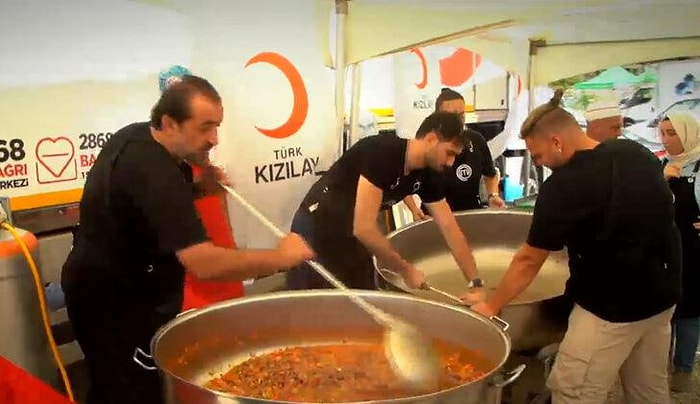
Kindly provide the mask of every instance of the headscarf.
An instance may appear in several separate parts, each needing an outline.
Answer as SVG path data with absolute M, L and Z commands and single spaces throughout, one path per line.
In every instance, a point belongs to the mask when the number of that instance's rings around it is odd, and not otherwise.
M 696 117 L 690 113 L 682 112 L 669 112 L 666 117 L 671 121 L 672 126 L 680 140 L 684 150 L 681 154 L 674 156 L 669 155 L 669 159 L 672 164 L 680 168 L 684 167 L 690 163 L 700 159 L 700 125 Z

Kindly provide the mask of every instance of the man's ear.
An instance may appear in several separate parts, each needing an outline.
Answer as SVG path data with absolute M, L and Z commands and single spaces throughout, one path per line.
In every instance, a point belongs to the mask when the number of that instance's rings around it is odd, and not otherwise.
M 439 139 L 437 135 L 434 131 L 432 131 L 425 135 L 424 140 L 426 143 L 431 144 L 436 143 L 440 140 Z
M 165 130 L 169 130 L 176 129 L 178 124 L 175 120 L 166 114 L 163 114 L 161 118 L 161 129 L 165 131 Z
M 561 149 L 563 144 L 561 136 L 557 135 L 559 134 L 554 134 L 551 136 L 552 142 L 552 143 L 556 148 Z

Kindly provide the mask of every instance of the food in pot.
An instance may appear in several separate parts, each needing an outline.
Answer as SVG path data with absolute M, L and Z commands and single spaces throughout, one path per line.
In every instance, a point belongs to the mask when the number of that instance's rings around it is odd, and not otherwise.
M 569 275 L 566 257 L 552 255 L 546 260 L 537 276 L 527 288 L 510 303 L 517 304 L 541 301 L 558 296 L 564 293 L 565 283 Z M 424 272 L 430 285 L 452 294 L 459 295 L 465 292 L 466 283 L 452 256 L 448 253 L 425 257 L 414 262 L 415 267 Z M 474 249 L 473 253 L 479 269 L 480 276 L 487 285 L 487 295 L 497 286 L 504 274 L 517 250 L 504 247 L 479 247 Z M 424 292 L 426 297 L 435 297 L 434 292 Z
M 211 380 L 205 387 L 235 395 L 281 401 L 308 402 L 347 402 L 385 400 L 427 394 L 461 385 L 480 378 L 493 367 L 492 363 L 477 352 L 441 341 L 436 343 L 436 347 L 443 361 L 445 370 L 437 390 L 433 391 L 417 390 L 406 386 L 400 378 L 392 371 L 381 343 L 345 343 L 332 345 L 303 346 L 286 348 L 254 356 L 232 368 L 224 374 Z

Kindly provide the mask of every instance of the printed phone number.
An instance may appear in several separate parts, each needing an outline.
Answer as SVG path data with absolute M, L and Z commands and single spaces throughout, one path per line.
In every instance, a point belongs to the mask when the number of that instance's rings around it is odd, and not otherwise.
M 23 140 L 17 138 L 9 140 L 0 139 L 0 164 L 9 161 L 7 160 L 20 161 L 26 157 L 25 144 Z
M 100 148 L 100 150 L 114 133 L 106 132 L 108 133 L 99 133 L 79 134 L 80 143 L 79 148 L 81 150 L 86 150 Z

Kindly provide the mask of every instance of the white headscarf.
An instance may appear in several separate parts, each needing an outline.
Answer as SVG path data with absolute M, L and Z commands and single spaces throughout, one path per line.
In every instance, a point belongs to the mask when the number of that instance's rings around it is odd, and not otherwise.
M 669 159 L 671 163 L 681 168 L 699 159 L 700 159 L 700 125 L 696 117 L 689 113 L 683 112 L 673 112 L 666 114 L 683 146 L 684 152 L 678 155 L 674 156 L 669 155 Z

